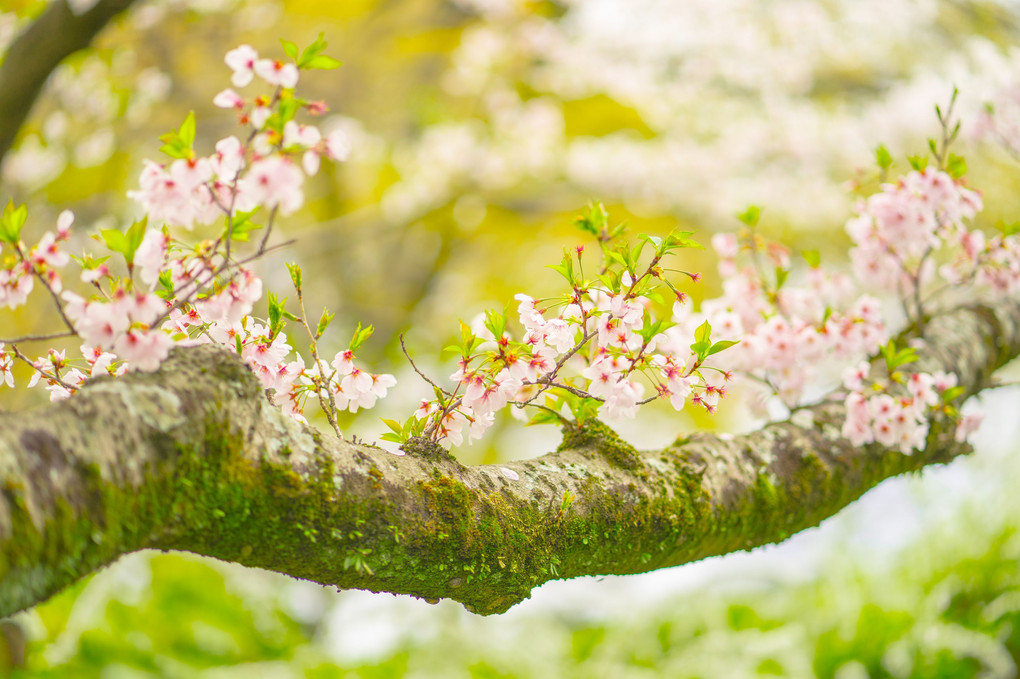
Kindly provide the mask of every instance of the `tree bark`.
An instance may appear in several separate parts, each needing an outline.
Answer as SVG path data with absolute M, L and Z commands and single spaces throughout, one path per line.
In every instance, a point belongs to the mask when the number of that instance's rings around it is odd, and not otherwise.
M 88 46 L 111 19 L 129 7 L 136 0 L 98 0 L 92 8 L 78 16 L 72 11 L 65 0 L 53 0 L 38 18 L 27 27 L 12 43 L 0 68 L 0 162 L 11 148 L 19 131 L 50 74 L 69 55 Z
M 71 582 L 133 551 L 145 548 L 184 550 L 336 586 L 451 599 L 480 614 L 502 613 L 547 580 L 588 575 L 645 572 L 781 540 L 828 517 L 889 476 L 948 461 L 971 450 L 955 440 L 950 422 L 934 420 L 925 450 L 908 456 L 875 444 L 855 449 L 840 434 L 844 408 L 831 402 L 801 411 L 796 418 L 738 437 L 695 434 L 661 450 L 638 452 L 600 423 L 566 430 L 559 450 L 531 460 L 466 468 L 437 446 L 418 441 L 401 458 L 374 446 L 336 440 L 288 418 L 267 402 L 254 376 L 234 355 L 212 345 L 175 350 L 158 372 L 97 380 L 66 401 L 33 412 L 0 416 L 0 617 L 41 602 Z M 1020 301 L 954 309 L 929 321 L 916 370 L 955 372 L 970 396 L 987 387 L 992 372 L 1020 353 Z

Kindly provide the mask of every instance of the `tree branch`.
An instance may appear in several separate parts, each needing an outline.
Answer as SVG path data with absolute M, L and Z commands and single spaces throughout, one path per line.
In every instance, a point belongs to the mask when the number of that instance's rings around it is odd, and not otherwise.
M 0 162 L 11 148 L 19 131 L 50 74 L 66 57 L 87 46 L 112 18 L 129 7 L 135 0 L 100 0 L 90 9 L 79 16 L 73 13 L 65 0 L 54 0 L 12 43 L 0 68 Z
M 729 438 L 700 433 L 661 450 L 638 453 L 600 423 L 567 431 L 560 449 L 537 459 L 465 468 L 438 447 L 415 441 L 401 458 L 379 448 L 336 440 L 291 420 L 267 403 L 256 379 L 235 356 L 213 346 L 175 350 L 157 373 L 96 380 L 70 399 L 34 412 L 0 417 L 0 616 L 34 605 L 80 577 L 132 551 L 145 548 L 185 550 L 337 586 L 452 599 L 481 614 L 502 613 L 548 579 L 648 571 L 781 540 L 833 514 L 885 478 L 968 453 L 969 445 L 955 442 L 948 422 L 933 422 L 926 450 L 908 456 L 875 444 L 856 449 L 840 436 L 843 406 L 829 403 L 799 412 L 798 423 L 810 413 L 812 424 L 776 423 L 751 434 Z M 954 371 L 969 394 L 979 393 L 995 370 L 1020 353 L 1020 301 L 1008 300 L 991 305 L 960 308 L 931 319 L 916 369 Z

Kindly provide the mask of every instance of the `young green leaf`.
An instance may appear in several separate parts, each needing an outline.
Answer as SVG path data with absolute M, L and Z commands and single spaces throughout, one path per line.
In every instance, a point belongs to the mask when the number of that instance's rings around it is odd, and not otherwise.
M 781 267 L 776 267 L 776 286 L 777 290 L 781 288 L 785 283 L 787 279 L 789 274 L 789 270 Z
M 1014 222 L 1007 224 L 1004 220 L 1000 220 L 995 224 L 995 228 L 1005 237 L 1008 237 L 1020 233 L 1020 221 Z
M 268 315 L 270 323 L 269 331 L 270 339 L 275 338 L 278 333 L 282 330 L 285 324 L 283 317 L 285 312 L 284 308 L 286 303 L 286 297 L 281 302 L 274 293 L 269 293 L 268 298 Z
M 11 199 L 0 216 L 0 241 L 15 244 L 19 242 L 20 238 L 20 232 L 24 225 L 27 219 L 27 206 L 24 204 L 16 207 Z
M 329 313 L 328 309 L 324 309 L 317 324 L 316 333 L 316 339 L 320 338 L 326 330 L 334 317 L 334 314 Z
M 303 62 L 302 68 L 308 69 L 325 70 L 333 70 L 341 66 L 342 62 L 334 58 L 324 55 L 317 55 Z
M 883 145 L 879 145 L 876 151 L 876 162 L 879 168 L 883 171 L 887 171 L 893 164 L 893 159 L 887 148 Z
M 297 59 L 298 55 L 299 48 L 294 42 L 288 41 L 281 38 L 280 41 L 283 48 L 285 54 L 292 59 Z
M 967 171 L 967 165 L 965 159 L 961 156 L 950 153 L 946 166 L 946 172 L 955 179 L 962 177 Z
M 695 331 L 695 340 L 698 342 L 706 342 L 710 341 L 711 325 L 706 319 Z
M 302 287 L 302 271 L 300 265 L 293 263 L 285 263 L 296 291 L 300 294 Z
M 727 340 L 721 340 L 712 344 L 707 353 L 706 356 L 711 356 L 739 343 L 739 341 Z
M 189 112 L 177 132 L 181 140 L 190 148 L 191 148 L 195 140 L 196 134 L 196 121 L 194 111 L 189 111 Z
M 737 215 L 737 219 L 752 228 L 756 227 L 760 219 L 761 209 L 757 206 L 751 205 L 744 212 Z
M 370 325 L 363 328 L 359 321 L 348 348 L 352 351 L 355 351 L 367 341 L 374 332 L 374 327 Z

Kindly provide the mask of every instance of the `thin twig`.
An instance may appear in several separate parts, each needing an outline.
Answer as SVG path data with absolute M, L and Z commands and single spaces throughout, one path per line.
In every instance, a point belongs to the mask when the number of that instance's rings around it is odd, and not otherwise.
M 77 388 L 64 382 L 56 373 L 50 374 L 40 368 L 32 361 L 20 351 L 16 345 L 11 345 L 11 349 L 17 358 L 32 367 L 32 369 L 38 372 L 41 376 L 49 381 L 56 383 L 70 391 L 75 391 Z
M 436 389 L 450 397 L 452 397 L 451 393 L 438 385 L 425 375 L 416 365 L 406 348 L 404 341 L 404 334 L 402 333 L 399 337 L 401 348 L 406 358 L 407 358 L 415 372 L 425 381 Z
M 325 372 L 322 366 L 323 362 L 320 358 L 317 351 L 317 338 L 307 322 L 307 314 L 304 303 L 302 289 L 295 285 L 301 314 L 301 323 L 310 337 L 310 352 L 316 365 L 317 375 L 316 395 L 319 401 L 320 407 L 337 436 L 342 440 L 344 438 L 336 420 L 336 408 L 335 397 L 329 387 L 336 372 L 335 369 L 326 380 L 324 386 L 322 382 Z M 321 394 L 324 390 L 326 394 L 326 398 Z
M 77 332 L 68 332 L 34 335 L 28 335 L 12 338 L 0 338 L 0 343 L 16 343 L 40 341 L 46 341 L 77 336 Z

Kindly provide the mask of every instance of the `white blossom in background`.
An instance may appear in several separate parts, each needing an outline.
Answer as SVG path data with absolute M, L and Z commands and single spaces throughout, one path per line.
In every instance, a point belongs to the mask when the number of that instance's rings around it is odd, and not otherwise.
M 532 187 L 570 187 L 580 196 L 620 199 L 648 211 L 694 214 L 712 223 L 751 203 L 760 203 L 803 228 L 836 225 L 849 204 L 841 182 L 868 162 L 877 141 L 901 151 L 922 146 L 933 103 L 947 100 L 954 84 L 962 91 L 958 107 L 967 123 L 973 122 L 982 102 L 1020 71 L 1020 51 L 998 48 L 981 36 L 958 34 L 949 43 L 937 1 L 869 0 L 846 2 L 724 0 L 688 3 L 657 0 L 567 2 L 562 18 L 538 18 L 515 0 L 457 0 L 457 5 L 480 16 L 464 33 L 441 84 L 452 97 L 475 99 L 486 120 L 443 121 L 440 134 L 427 127 L 415 140 L 392 142 L 392 160 L 401 177 L 383 199 L 384 215 L 393 222 L 411 220 L 472 190 L 493 195 L 522 182 Z M 619 130 L 595 136 L 564 135 L 564 103 L 602 95 L 634 111 L 649 131 Z M 1014 17 L 1020 10 L 1016 3 L 1002 3 L 998 11 Z M 521 99 L 518 82 L 537 93 L 537 98 Z

